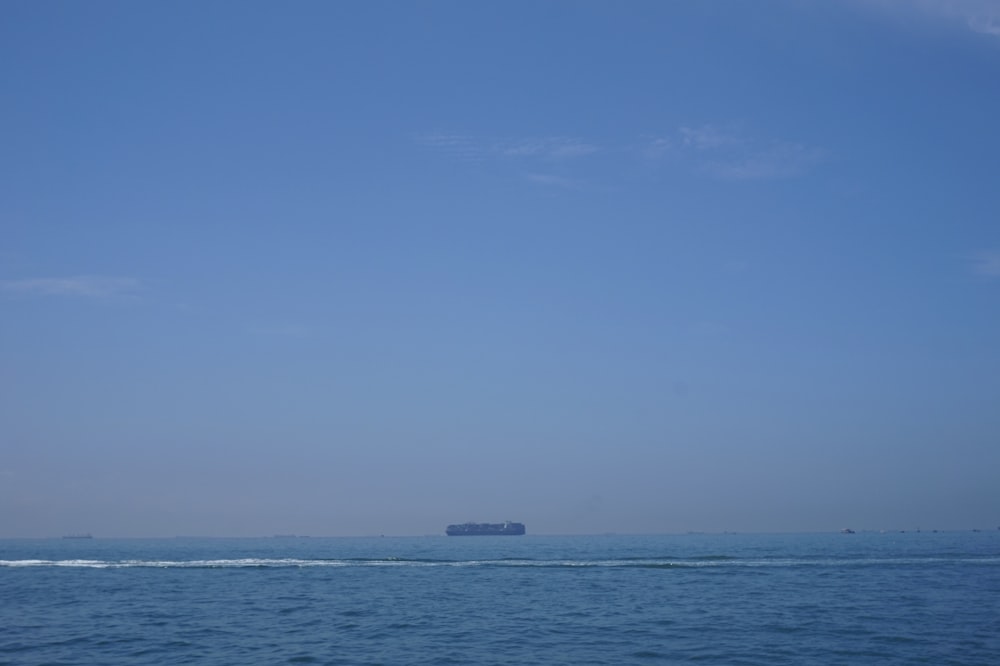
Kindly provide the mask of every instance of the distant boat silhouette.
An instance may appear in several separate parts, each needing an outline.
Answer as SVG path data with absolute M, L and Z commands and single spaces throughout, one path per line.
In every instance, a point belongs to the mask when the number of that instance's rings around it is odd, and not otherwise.
M 448 525 L 445 533 L 449 536 L 484 536 L 507 535 L 525 535 L 525 528 L 524 524 L 516 522 L 507 521 L 503 523 L 469 523 Z
M 73 534 L 65 535 L 61 538 L 68 539 L 91 539 L 93 538 L 92 534 L 88 533 L 81 533 L 79 534 Z

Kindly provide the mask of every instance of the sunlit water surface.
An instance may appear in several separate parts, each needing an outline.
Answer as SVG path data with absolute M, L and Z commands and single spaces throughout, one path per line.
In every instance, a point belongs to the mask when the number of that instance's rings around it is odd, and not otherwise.
M 126 665 L 145 664 L 632 664 L 698 662 L 704 664 L 917 664 L 996 665 L 1000 654 L 1000 532 L 948 533 L 524 537 L 322 538 L 109 540 L 101 539 L 0 540 L 0 664 Z

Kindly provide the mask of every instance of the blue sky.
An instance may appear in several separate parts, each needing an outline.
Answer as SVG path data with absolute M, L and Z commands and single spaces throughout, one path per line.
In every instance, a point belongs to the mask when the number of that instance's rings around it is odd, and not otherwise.
M 433 534 L 464 520 L 521 520 L 535 533 L 993 528 L 1000 520 L 1000 228 L 997 193 L 1000 174 L 1000 2 L 967 1 L 773 2 L 416 2 L 2 3 L 0 25 L 0 536 L 48 536 L 87 531 L 103 536 Z

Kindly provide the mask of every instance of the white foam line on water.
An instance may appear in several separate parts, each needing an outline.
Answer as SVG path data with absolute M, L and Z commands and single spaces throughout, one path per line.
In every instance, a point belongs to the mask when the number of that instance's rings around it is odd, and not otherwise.
M 344 561 L 319 560 L 274 559 L 244 558 L 240 559 L 194 560 L 122 560 L 118 561 L 86 560 L 0 560 L 0 566 L 13 567 L 70 567 L 93 568 L 243 568 L 266 567 L 323 566 L 350 566 Z
M 579 568 L 719 568 L 879 566 L 890 565 L 904 566 L 949 563 L 957 564 L 992 565 L 1000 563 L 1000 556 L 949 558 L 940 557 L 910 558 L 832 559 L 750 559 L 728 560 L 669 560 L 665 559 L 619 560 L 478 560 L 444 561 L 401 560 L 393 559 L 345 560 L 279 558 L 248 558 L 201 560 L 120 560 L 116 561 L 79 559 L 59 560 L 28 559 L 22 560 L 0 560 L 0 567 L 49 567 L 106 569 L 111 568 L 290 568 L 351 567 L 472 567 Z

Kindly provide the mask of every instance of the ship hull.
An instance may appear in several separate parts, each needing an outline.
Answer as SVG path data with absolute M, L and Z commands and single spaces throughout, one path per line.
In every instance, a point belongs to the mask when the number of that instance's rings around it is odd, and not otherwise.
M 522 523 L 508 522 L 502 523 L 471 523 L 448 525 L 445 532 L 449 536 L 519 536 L 525 534 L 525 527 Z

